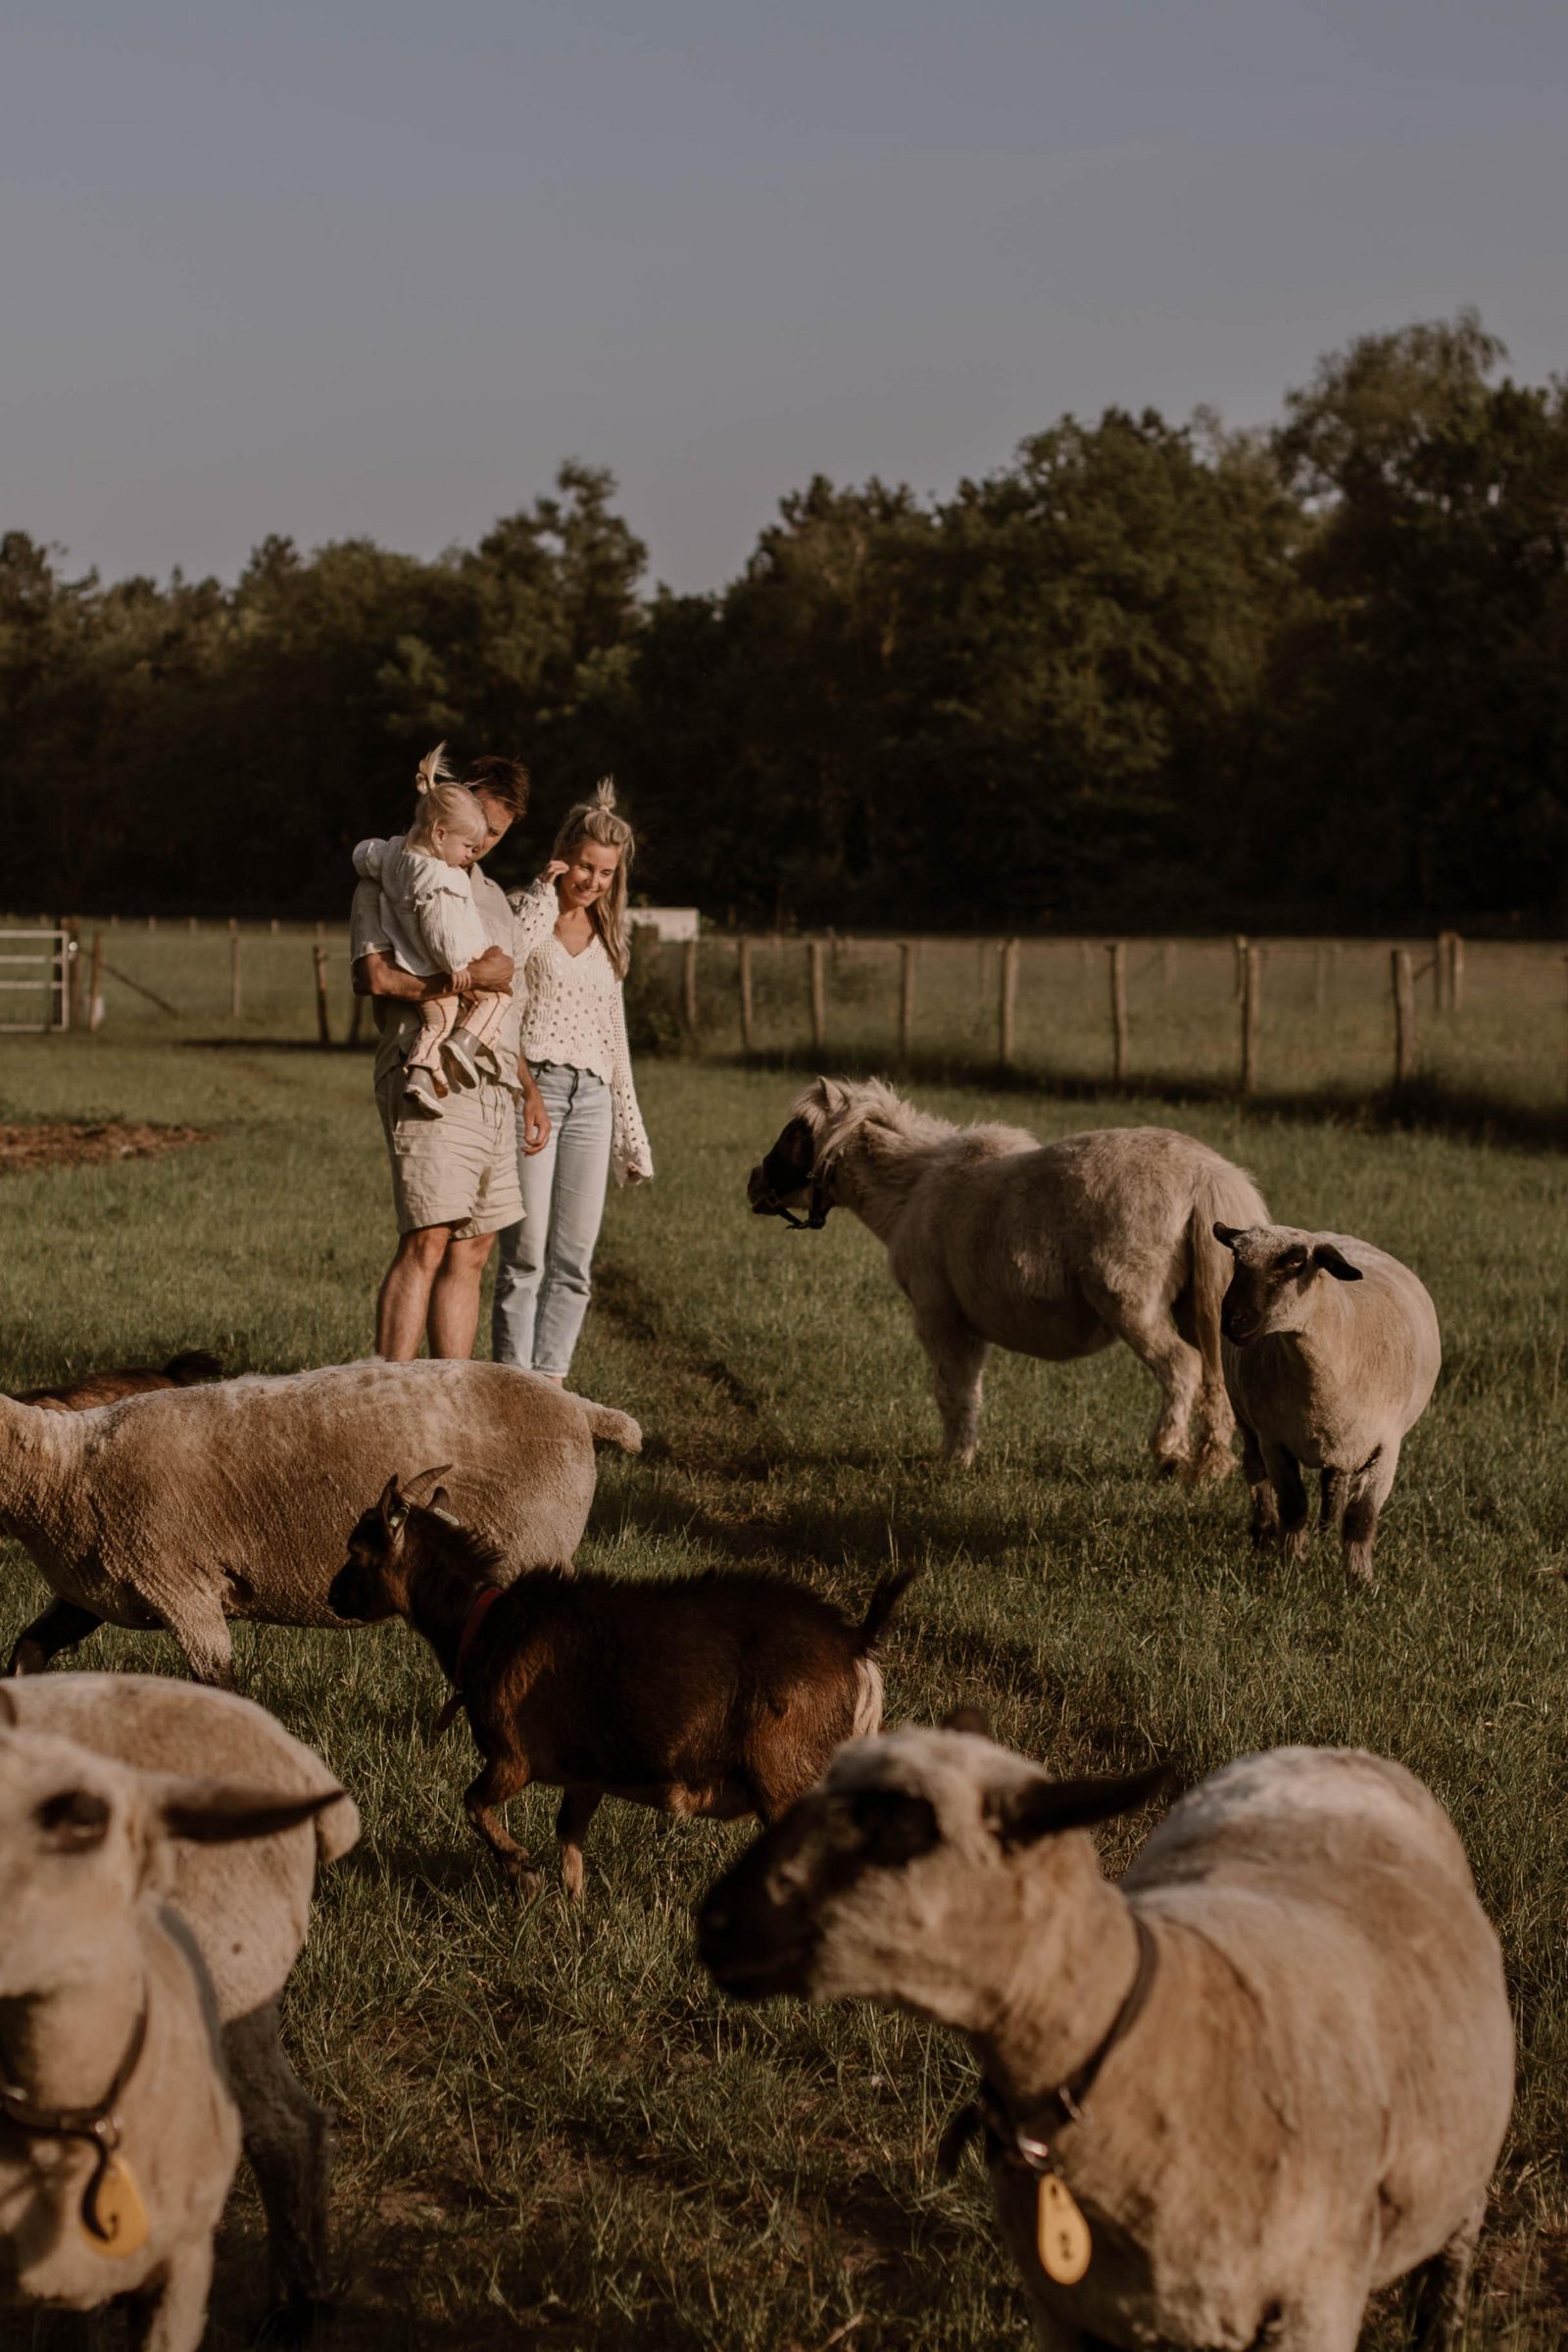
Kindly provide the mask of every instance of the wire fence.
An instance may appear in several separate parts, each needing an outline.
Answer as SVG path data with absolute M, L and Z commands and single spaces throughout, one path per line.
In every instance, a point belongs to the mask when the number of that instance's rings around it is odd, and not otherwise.
M 1048 1085 L 1228 1089 L 1266 1099 L 1325 1095 L 1362 1101 L 1403 1087 L 1544 1112 L 1568 1102 L 1568 951 L 1561 942 L 1468 942 L 1451 933 L 1416 940 L 745 936 L 717 933 L 662 944 L 646 928 L 637 931 L 627 1007 L 637 1050 L 833 1067 L 1004 1072 Z M 58 1027 L 62 1005 L 73 1028 L 161 1031 L 195 1037 L 370 1042 L 374 1022 L 352 990 L 346 926 L 202 922 L 89 923 L 65 919 L 69 979 L 40 962 L 31 1009 L 24 988 L 8 992 L 9 1017 Z M 39 927 L 33 916 L 0 917 L 0 953 L 6 931 Z

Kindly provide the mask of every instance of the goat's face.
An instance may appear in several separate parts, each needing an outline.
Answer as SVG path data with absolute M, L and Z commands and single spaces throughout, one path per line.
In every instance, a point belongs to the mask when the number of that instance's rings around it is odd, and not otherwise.
M 377 1503 L 364 1513 L 349 1538 L 348 1556 L 327 1590 L 327 1605 L 338 1618 L 352 1622 L 379 1622 L 395 1615 L 409 1615 L 408 1568 L 406 1535 L 410 1505 L 395 1477 L 389 1480 Z
M 816 2001 L 865 1996 L 962 2026 L 974 2024 L 1000 1960 L 1016 1942 L 1007 1932 L 1024 1916 L 1044 1973 L 1053 1969 L 1054 1917 L 1058 1930 L 1088 1852 L 1079 1841 L 1040 1841 L 1143 1802 L 1163 1778 L 1163 1769 L 1129 1780 L 1053 1783 L 1033 1765 L 973 1733 L 906 1728 L 884 1738 L 851 1742 L 839 1750 L 822 1783 L 762 1837 L 714 1886 L 698 1912 L 699 1953 L 720 1986 L 741 1999 L 791 1991 Z
M 1359 1282 L 1363 1277 L 1332 1241 L 1307 1231 L 1270 1224 L 1242 1230 L 1215 1223 L 1214 1236 L 1234 1253 L 1234 1270 L 1221 1306 L 1221 1335 L 1234 1346 L 1245 1347 L 1261 1336 L 1300 1331 L 1309 1319 L 1312 1287 L 1324 1273 L 1342 1282 Z
M 0 1884 L 5 1889 L 5 1923 L 0 1938 L 0 1999 L 81 1984 L 101 1977 L 144 1888 L 166 1885 L 167 1840 L 177 1836 L 208 1840 L 247 1838 L 293 1826 L 336 1799 L 335 1788 L 299 1797 L 137 1770 L 103 1757 L 71 1740 L 39 1732 L 0 1729 Z

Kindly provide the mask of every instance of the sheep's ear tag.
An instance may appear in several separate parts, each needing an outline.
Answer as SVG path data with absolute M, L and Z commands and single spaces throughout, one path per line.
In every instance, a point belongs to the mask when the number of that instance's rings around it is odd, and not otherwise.
M 123 2157 L 110 2153 L 98 2166 L 83 2194 L 79 2222 L 84 2238 L 97 2253 L 114 2258 L 129 2257 L 144 2247 L 148 2234 L 148 2217 L 131 2167 Z
M 1054 2172 L 1041 2175 L 1038 2186 L 1037 2242 L 1040 2261 L 1048 2277 L 1057 2285 L 1074 2285 L 1086 2275 L 1092 2256 L 1091 2233 L 1086 2219 L 1063 2180 Z

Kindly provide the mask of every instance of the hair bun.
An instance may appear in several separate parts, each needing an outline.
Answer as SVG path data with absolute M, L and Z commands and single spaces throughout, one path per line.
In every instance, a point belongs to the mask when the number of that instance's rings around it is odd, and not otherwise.
M 437 784 L 453 781 L 453 772 L 445 763 L 446 743 L 443 739 L 417 765 L 416 779 L 416 794 L 422 797 L 430 792 Z
M 597 808 L 612 810 L 615 809 L 616 800 L 613 777 L 608 774 L 597 782 L 592 798 L 592 805 Z

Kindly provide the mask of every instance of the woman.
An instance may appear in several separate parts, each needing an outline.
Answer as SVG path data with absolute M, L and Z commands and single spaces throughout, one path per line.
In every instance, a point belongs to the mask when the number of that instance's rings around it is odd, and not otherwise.
M 631 827 L 615 812 L 613 785 L 608 778 L 562 824 L 546 873 L 515 901 L 525 1001 L 524 1053 L 552 1126 L 545 1149 L 518 1158 L 524 1217 L 502 1232 L 493 1309 L 493 1356 L 564 1384 L 588 1304 L 592 1263 L 611 1168 L 619 1182 L 651 1180 L 655 1170 L 633 1089 L 622 998 L 629 954 L 626 923 L 627 880 L 636 842 Z

